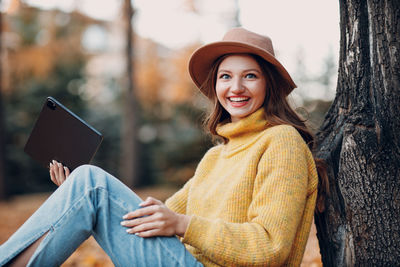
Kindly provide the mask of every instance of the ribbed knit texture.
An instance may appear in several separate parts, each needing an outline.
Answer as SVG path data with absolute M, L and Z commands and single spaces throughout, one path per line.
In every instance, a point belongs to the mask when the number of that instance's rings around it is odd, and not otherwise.
M 229 143 L 212 147 L 200 162 L 193 178 L 189 180 L 183 188 L 166 201 L 167 206 L 176 212 L 193 216 L 182 241 L 193 255 L 206 266 L 299 266 L 301 262 L 311 226 L 316 200 L 318 179 L 313 158 L 307 146 L 295 128 L 285 125 L 270 127 L 265 119 L 263 108 L 238 122 L 221 125 L 216 129 L 219 134 L 229 139 Z

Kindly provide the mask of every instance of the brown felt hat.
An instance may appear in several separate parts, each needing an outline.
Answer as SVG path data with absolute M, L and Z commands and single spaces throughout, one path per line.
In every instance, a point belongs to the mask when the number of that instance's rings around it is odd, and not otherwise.
M 293 89 L 297 87 L 287 71 L 279 61 L 275 58 L 274 51 L 271 39 L 266 36 L 260 35 L 242 28 L 233 28 L 226 33 L 221 41 L 210 43 L 198 48 L 192 55 L 189 62 L 189 72 L 192 79 L 196 85 L 207 97 L 211 96 L 210 92 L 206 92 L 202 86 L 214 62 L 220 57 L 226 54 L 246 53 L 258 55 L 268 62 L 272 64 L 283 79 L 279 79 L 284 82 L 283 88 L 288 95 Z

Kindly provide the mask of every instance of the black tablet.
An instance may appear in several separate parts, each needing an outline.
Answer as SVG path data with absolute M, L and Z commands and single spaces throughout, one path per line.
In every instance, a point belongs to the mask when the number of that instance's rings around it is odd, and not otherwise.
M 103 137 L 101 133 L 96 130 L 52 97 L 48 97 L 43 106 L 37 121 L 29 137 L 25 146 L 24 151 L 43 166 L 48 168 L 50 161 L 54 159 L 66 166 L 72 171 L 78 166 L 89 163 L 94 156 L 102 141 Z

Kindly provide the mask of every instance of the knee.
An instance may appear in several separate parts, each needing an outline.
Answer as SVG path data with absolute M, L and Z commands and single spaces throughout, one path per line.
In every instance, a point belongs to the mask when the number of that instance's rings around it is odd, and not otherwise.
M 85 164 L 86 165 L 81 165 L 72 171 L 70 175 L 73 177 L 74 176 L 78 177 L 87 176 L 97 169 L 101 169 L 100 168 L 93 165 Z
M 94 182 L 98 183 L 99 182 L 105 179 L 102 179 L 107 176 L 105 171 L 98 167 L 93 165 L 85 164 L 87 165 L 82 165 L 73 170 L 73 171 L 70 175 L 71 180 L 75 182 L 80 182 L 94 184 Z

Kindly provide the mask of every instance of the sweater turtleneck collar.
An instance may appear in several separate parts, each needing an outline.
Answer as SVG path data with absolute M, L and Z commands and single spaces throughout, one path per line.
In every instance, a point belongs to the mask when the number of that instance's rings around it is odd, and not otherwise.
M 256 111 L 248 116 L 236 122 L 228 122 L 219 124 L 216 129 L 217 133 L 221 136 L 228 139 L 228 146 L 236 147 L 241 144 L 245 143 L 251 139 L 256 136 L 262 131 L 268 128 L 268 123 L 265 117 L 264 108 L 261 108 Z

